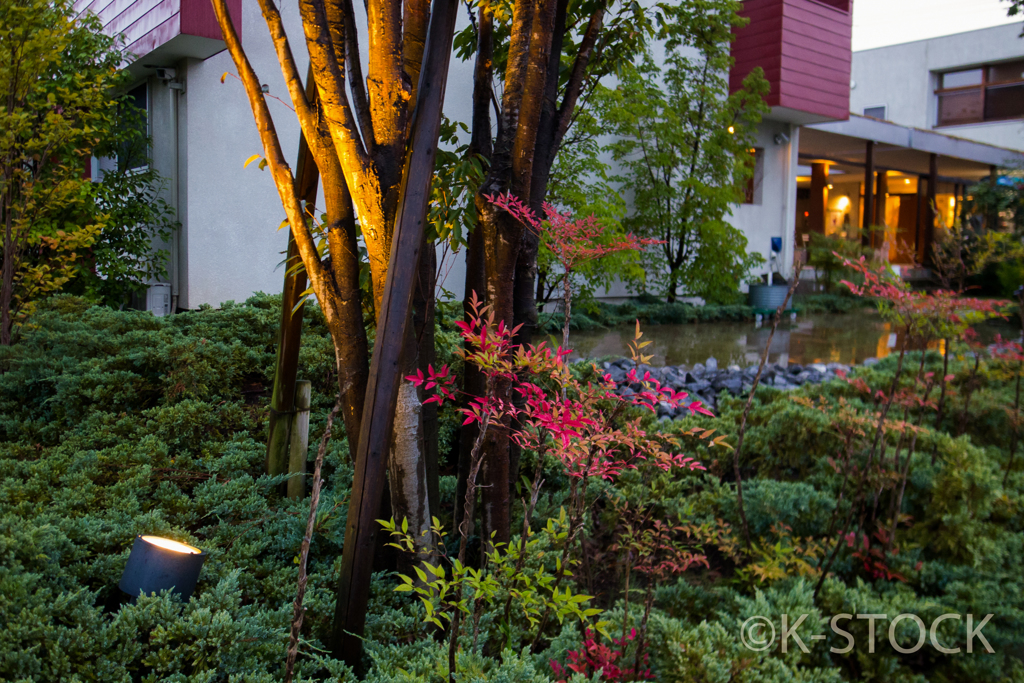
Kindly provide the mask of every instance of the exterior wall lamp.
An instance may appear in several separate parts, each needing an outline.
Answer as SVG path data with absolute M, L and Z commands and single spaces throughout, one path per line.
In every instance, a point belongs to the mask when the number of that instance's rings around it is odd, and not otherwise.
M 167 589 L 179 595 L 183 601 L 187 601 L 193 593 L 203 564 L 207 556 L 206 552 L 192 546 L 169 539 L 149 535 L 136 537 L 126 566 L 119 583 L 119 588 L 134 599 L 141 592 L 148 594 Z

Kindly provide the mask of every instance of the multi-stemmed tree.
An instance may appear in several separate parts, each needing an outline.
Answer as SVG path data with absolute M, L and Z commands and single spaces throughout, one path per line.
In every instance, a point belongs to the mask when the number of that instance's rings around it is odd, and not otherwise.
M 308 96 L 277 6 L 270 0 L 259 0 L 303 135 L 322 178 L 325 199 L 327 259 L 319 253 L 311 212 L 304 208 L 257 77 L 243 49 L 223 0 L 212 0 L 219 23 L 251 105 L 266 158 L 313 291 L 324 312 L 336 352 L 342 413 L 355 467 L 332 642 L 333 651 L 355 665 L 359 659 L 377 526 L 387 466 L 391 465 L 392 500 L 397 512 L 417 528 L 429 521 L 425 462 L 420 450 L 422 425 L 416 391 L 400 390 L 400 375 L 417 366 L 417 351 L 410 319 L 418 268 L 391 268 L 391 263 L 418 263 L 425 246 L 424 227 L 458 3 L 450 0 L 368 0 L 369 60 L 364 81 L 352 0 L 300 0 L 299 6 L 313 87 Z M 365 244 L 370 264 L 377 331 L 372 368 L 367 364 L 367 341 L 360 304 L 357 229 Z

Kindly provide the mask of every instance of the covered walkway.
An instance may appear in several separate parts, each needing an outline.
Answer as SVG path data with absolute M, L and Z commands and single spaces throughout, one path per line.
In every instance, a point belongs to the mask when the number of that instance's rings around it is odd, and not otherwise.
M 849 120 L 803 126 L 799 136 L 799 165 L 797 174 L 796 243 L 805 242 L 811 233 L 859 238 L 891 262 L 903 264 L 925 263 L 936 226 L 952 224 L 958 204 L 965 198 L 967 188 L 983 180 L 995 181 L 999 168 L 1024 166 L 1024 153 L 867 117 L 851 114 Z

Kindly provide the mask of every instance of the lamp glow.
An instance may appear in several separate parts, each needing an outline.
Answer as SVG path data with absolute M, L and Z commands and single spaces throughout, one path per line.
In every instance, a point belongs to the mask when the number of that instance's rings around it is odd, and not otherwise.
M 840 210 L 844 210 L 848 207 L 850 203 L 850 199 L 846 196 L 842 196 L 837 200 L 837 205 Z
M 957 200 L 953 197 L 950 197 L 949 202 L 949 206 L 951 207 L 955 207 L 956 201 Z
M 202 551 L 189 545 L 165 538 L 147 535 L 140 537 L 144 540 L 149 543 L 174 552 L 189 554 L 200 554 Z
M 734 126 L 730 126 L 728 127 L 728 131 L 731 135 L 732 134 L 735 132 Z

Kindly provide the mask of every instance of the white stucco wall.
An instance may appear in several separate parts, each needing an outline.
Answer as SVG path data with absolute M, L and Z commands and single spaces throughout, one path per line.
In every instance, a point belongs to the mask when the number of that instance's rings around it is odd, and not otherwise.
M 799 127 L 786 123 L 765 120 L 758 128 L 755 145 L 764 150 L 762 183 L 760 195 L 761 204 L 742 204 L 735 207 L 729 222 L 744 233 L 748 241 L 747 251 L 761 253 L 766 263 L 760 272 L 767 272 L 770 264 L 771 237 L 783 237 L 781 260 L 784 272 L 792 264 L 795 232 L 796 169 L 798 159 Z M 784 134 L 790 140 L 781 144 L 775 144 L 775 135 Z
M 264 152 L 242 83 L 230 75 L 221 83 L 222 75 L 238 73 L 226 50 L 205 60 L 190 59 L 176 64 L 176 79 L 185 83 L 185 93 L 178 95 L 177 132 L 178 139 L 177 188 L 174 192 L 174 131 L 170 89 L 166 82 L 150 77 L 151 123 L 154 164 L 169 183 L 165 197 L 177 207 L 182 229 L 172 250 L 171 279 L 179 308 L 195 308 L 204 304 L 216 306 L 228 300 L 242 301 L 258 290 L 274 294 L 282 290 L 284 252 L 287 246 L 287 231 L 278 229 L 285 216 L 269 170 L 259 170 L 256 162 L 243 169 L 246 158 Z M 261 83 L 269 85 L 269 94 L 283 99 L 285 104 L 269 96 L 267 100 L 284 153 L 294 167 L 299 138 L 299 129 L 265 23 L 256 0 L 242 0 L 242 43 Z M 452 58 L 445 112 L 450 118 L 469 121 L 471 110 L 472 65 Z M 295 3 L 286 3 L 280 8 L 301 75 L 306 73 L 307 59 L 300 18 Z M 454 271 L 446 284 L 460 283 L 465 275 Z M 361 17 L 361 36 L 365 36 L 365 17 Z M 459 29 L 469 20 L 462 13 Z M 360 47 L 365 54 L 367 47 L 364 40 Z
M 886 106 L 887 119 L 898 124 L 921 128 L 935 127 L 937 116 L 937 100 L 934 91 L 937 86 L 937 74 L 949 70 L 1008 60 L 1024 58 L 1024 39 L 1019 38 L 1020 30 L 1019 24 L 1011 24 L 873 49 L 854 52 L 851 69 L 852 88 L 850 102 L 851 111 L 861 115 L 867 107 Z M 1024 119 L 940 128 L 943 133 L 1013 149 L 1024 150 Z

